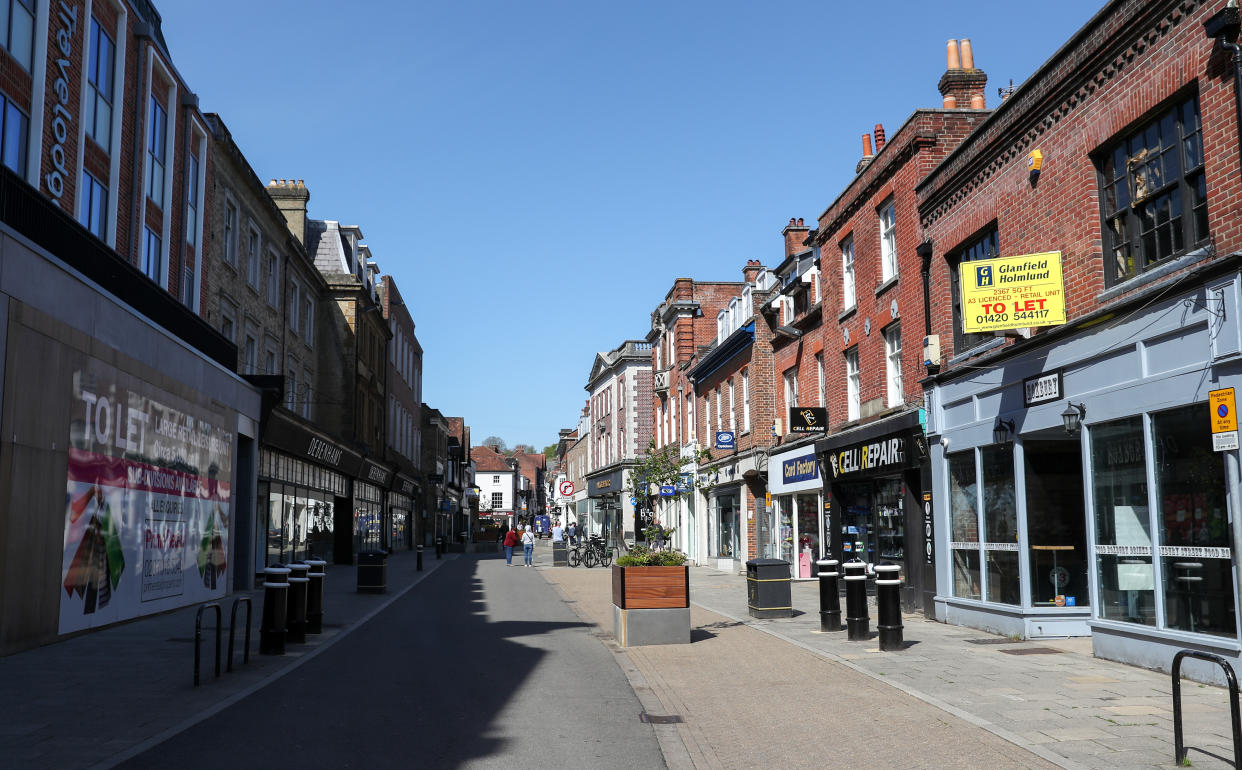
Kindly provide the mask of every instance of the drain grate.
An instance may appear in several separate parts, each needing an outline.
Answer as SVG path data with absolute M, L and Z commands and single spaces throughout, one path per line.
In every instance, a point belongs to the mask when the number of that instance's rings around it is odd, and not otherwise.
M 1001 650 L 1002 653 L 1014 655 L 1030 655 L 1053 654 L 1062 654 L 1063 650 L 1045 647 L 1032 647 L 1028 648 L 1022 648 Z
M 655 724 L 679 724 L 685 722 L 680 715 L 654 715 L 644 712 L 639 715 L 640 722 Z
M 1020 643 L 1021 640 L 1012 640 L 1005 638 L 990 637 L 988 638 L 969 638 L 964 640 L 968 643 L 979 645 L 989 645 L 1012 644 Z

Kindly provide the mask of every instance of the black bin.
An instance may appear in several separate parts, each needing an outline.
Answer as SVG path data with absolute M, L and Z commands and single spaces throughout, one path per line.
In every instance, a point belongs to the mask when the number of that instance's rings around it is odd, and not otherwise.
M 748 608 L 750 616 L 758 618 L 793 617 L 791 592 L 791 582 L 790 563 L 784 560 L 764 558 L 746 561 L 747 574 Z
M 314 558 L 308 558 L 303 562 L 311 567 L 308 574 L 309 584 L 307 598 L 306 633 L 313 634 L 322 633 L 322 623 L 324 603 L 324 582 L 326 578 L 326 561 Z
M 367 592 L 384 593 L 387 589 L 387 552 L 380 550 L 372 550 L 358 552 L 357 571 L 357 592 Z

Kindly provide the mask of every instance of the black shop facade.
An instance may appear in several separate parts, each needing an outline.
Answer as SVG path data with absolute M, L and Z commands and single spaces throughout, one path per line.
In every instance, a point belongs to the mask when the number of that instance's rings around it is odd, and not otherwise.
M 889 418 L 822 438 L 814 445 L 824 483 L 824 516 L 827 558 L 847 562 L 856 559 L 865 562 L 872 577 L 875 564 L 893 564 L 901 566 L 903 609 L 913 612 L 931 613 L 934 609 L 935 576 L 928 452 L 918 410 L 911 410 Z

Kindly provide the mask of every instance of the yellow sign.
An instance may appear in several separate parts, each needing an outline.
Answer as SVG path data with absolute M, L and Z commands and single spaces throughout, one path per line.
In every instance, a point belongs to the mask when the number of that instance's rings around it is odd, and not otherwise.
M 771 500 L 771 493 L 765 493 L 765 506 L 770 507 L 772 503 Z
M 1215 434 L 1238 430 L 1236 411 L 1234 388 L 1227 388 L 1218 390 L 1210 391 L 1209 400 L 1212 427 L 1211 432 Z
M 1064 289 L 1060 251 L 965 262 L 959 264 L 963 331 L 967 333 L 989 332 L 1030 327 L 1060 325 L 1066 322 Z

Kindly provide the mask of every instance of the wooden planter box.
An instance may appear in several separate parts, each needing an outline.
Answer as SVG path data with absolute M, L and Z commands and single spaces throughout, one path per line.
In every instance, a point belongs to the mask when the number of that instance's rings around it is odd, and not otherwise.
M 612 600 L 614 605 L 622 610 L 689 608 L 689 581 L 688 566 L 655 566 L 623 567 L 613 565 L 612 570 Z

